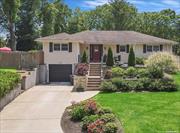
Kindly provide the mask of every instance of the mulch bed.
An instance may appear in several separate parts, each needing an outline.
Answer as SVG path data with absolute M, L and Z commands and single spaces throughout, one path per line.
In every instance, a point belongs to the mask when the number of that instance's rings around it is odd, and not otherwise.
M 82 132 L 80 122 L 75 122 L 71 121 L 71 118 L 70 118 L 68 109 L 67 108 L 63 114 L 61 121 L 61 126 L 64 133 L 84 133 L 86 132 Z M 123 133 L 123 130 L 121 126 L 119 126 L 119 128 L 117 132 L 118 133 Z M 119 125 L 121 125 L 120 122 L 119 123 L 118 121 Z

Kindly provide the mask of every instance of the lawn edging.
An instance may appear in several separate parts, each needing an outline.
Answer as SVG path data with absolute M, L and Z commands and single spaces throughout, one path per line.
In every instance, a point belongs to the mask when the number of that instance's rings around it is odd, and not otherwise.
M 22 91 L 21 88 L 21 84 L 19 84 L 15 87 L 13 88 L 15 89 L 13 89 L 3 97 L 0 99 L 0 111 L 8 104 L 12 101 L 18 96 L 20 95 Z

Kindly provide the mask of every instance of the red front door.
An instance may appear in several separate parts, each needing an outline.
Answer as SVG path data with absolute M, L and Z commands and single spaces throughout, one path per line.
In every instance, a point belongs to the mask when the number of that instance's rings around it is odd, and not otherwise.
M 91 55 L 91 62 L 100 62 L 101 60 L 102 49 L 102 45 L 92 45 L 90 46 L 91 48 L 90 47 L 91 51 L 90 53 Z

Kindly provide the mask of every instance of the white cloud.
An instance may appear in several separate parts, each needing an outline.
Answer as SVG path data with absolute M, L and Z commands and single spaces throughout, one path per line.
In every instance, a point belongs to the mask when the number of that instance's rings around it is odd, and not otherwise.
M 163 3 L 167 5 L 175 7 L 179 7 L 180 9 L 180 1 L 174 0 L 162 0 L 162 4 Z
M 109 2 L 107 1 L 109 0 L 85 0 L 83 3 L 84 8 L 85 7 L 94 8 L 97 6 L 103 5 Z

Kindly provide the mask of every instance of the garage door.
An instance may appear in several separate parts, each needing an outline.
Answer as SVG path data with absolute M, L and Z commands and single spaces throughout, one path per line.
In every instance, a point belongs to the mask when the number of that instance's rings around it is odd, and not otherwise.
M 72 65 L 70 64 L 50 64 L 49 67 L 49 81 L 52 82 L 69 82 L 70 80 L 70 76 L 72 73 Z

